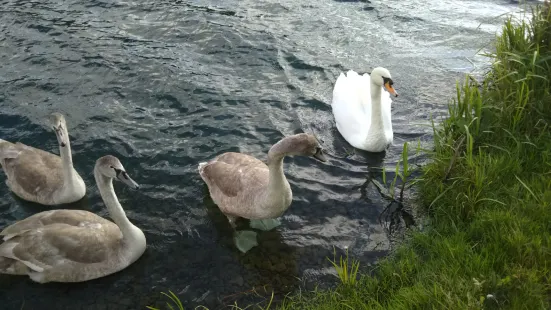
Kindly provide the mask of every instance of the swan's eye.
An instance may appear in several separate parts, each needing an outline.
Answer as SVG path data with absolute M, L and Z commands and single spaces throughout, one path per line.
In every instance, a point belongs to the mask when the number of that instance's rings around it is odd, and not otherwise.
M 391 86 L 393 85 L 393 82 L 391 78 L 383 77 L 382 76 L 384 83 L 384 84 L 388 84 L 387 83 Z

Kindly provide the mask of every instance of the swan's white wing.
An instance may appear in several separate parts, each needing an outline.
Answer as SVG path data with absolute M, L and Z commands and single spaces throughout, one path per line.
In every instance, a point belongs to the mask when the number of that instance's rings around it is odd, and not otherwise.
M 355 147 L 360 148 L 365 141 L 371 122 L 370 82 L 370 77 L 366 73 L 362 76 L 351 70 L 345 76 L 342 72 L 337 80 L 333 91 L 332 108 L 337 128 L 341 134 L 349 143 Z
M 383 122 L 385 134 L 386 139 L 388 144 L 392 143 L 393 137 L 393 133 L 391 115 L 391 104 L 392 102 L 390 94 L 385 90 L 383 89 L 381 96 L 381 103 Z

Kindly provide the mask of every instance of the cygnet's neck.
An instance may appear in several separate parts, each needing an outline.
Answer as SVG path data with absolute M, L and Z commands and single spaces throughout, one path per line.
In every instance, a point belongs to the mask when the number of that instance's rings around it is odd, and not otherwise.
M 64 186 L 73 186 L 76 182 L 77 177 L 74 172 L 73 165 L 71 148 L 70 141 L 67 130 L 64 127 L 62 135 L 66 136 L 65 146 L 59 145 L 60 155 L 62 162 L 62 166 L 64 181 Z M 60 143 L 60 141 L 57 142 Z
M 276 143 L 270 150 L 268 154 L 269 179 L 269 191 L 281 189 L 287 182 L 283 170 L 283 161 L 286 154 L 283 152 L 279 152 Z
M 282 193 L 290 188 L 287 180 L 284 173 L 283 168 L 283 163 L 284 157 L 288 154 L 286 150 L 288 147 L 288 141 L 283 139 L 271 147 L 270 151 L 268 153 L 269 182 L 268 187 L 267 196 L 274 199 L 277 198 L 283 199 L 285 195 L 282 195 Z
M 94 171 L 94 175 L 101 197 L 109 212 L 110 216 L 120 229 L 123 235 L 123 239 L 132 239 L 135 234 L 136 227 L 129 221 L 121 205 L 118 200 L 113 187 L 112 179 L 105 176 L 95 168 Z

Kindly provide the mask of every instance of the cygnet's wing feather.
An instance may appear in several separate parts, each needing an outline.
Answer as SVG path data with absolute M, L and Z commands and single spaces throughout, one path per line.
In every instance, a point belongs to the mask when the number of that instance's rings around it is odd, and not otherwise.
M 43 196 L 49 196 L 63 185 L 62 162 L 60 157 L 51 153 L 19 143 L 15 143 L 10 149 L 19 153 L 15 158 L 3 158 L 3 167 L 9 181 L 10 188 L 20 196 L 25 199 L 30 200 L 35 200 L 32 198 Z
M 251 156 L 244 154 L 232 152 L 228 152 L 219 156 L 207 164 L 203 169 L 203 173 L 206 178 L 208 178 L 209 186 L 213 186 L 220 190 L 225 195 L 229 197 L 235 197 L 250 186 L 254 186 L 257 181 L 257 173 L 254 172 L 259 168 L 268 170 L 267 166 L 261 161 Z
M 12 225 L 2 232 L 3 236 L 7 234 L 11 237 L 0 245 L 0 256 L 14 259 L 23 263 L 34 271 L 41 272 L 46 269 L 70 263 L 90 264 L 104 262 L 108 257 L 109 251 L 116 248 L 122 240 L 122 235 L 119 228 L 114 224 L 98 216 L 93 217 L 87 214 L 78 221 L 79 215 L 66 216 L 72 210 L 64 210 L 66 214 L 61 213 L 57 216 L 43 217 L 44 222 L 53 221 L 57 218 L 61 222 L 45 224 L 37 218 L 32 219 L 39 224 L 34 228 L 27 227 L 32 221 L 20 223 L 19 227 Z M 80 214 L 87 211 L 79 211 Z M 16 230 L 21 231 L 16 234 Z
M 20 151 L 16 147 L 15 149 L 15 145 L 7 141 L 0 139 L 0 164 L 2 164 L 4 159 L 8 159 L 15 158 L 19 155 Z
M 209 179 L 209 184 L 215 187 L 223 193 L 223 195 L 230 197 L 235 197 L 239 192 L 243 190 L 243 185 L 241 181 L 240 174 L 236 172 L 235 165 L 228 164 L 224 162 L 217 161 L 212 163 L 211 163 L 205 167 L 204 172 L 205 176 Z
M 117 238 L 110 238 L 105 233 L 105 228 L 101 225 L 97 225 L 78 227 L 65 224 L 53 224 L 38 229 L 30 230 L 12 238 L 0 245 L 0 256 L 6 257 L 17 260 L 23 263 L 33 270 L 40 272 L 46 269 L 69 263 L 75 263 L 90 264 L 104 262 L 108 257 L 110 247 L 121 241 Z
M 219 206 L 224 213 L 237 214 L 228 209 L 239 201 L 252 201 L 249 193 L 254 193 L 256 189 L 267 185 L 269 173 L 268 167 L 261 161 L 249 155 L 239 153 L 229 152 L 217 157 L 202 167 L 201 171 L 201 175 L 209 187 L 209 190 L 213 199 Z M 238 207 L 247 207 L 245 206 L 235 206 Z
M 0 234 L 5 241 L 26 231 L 58 223 L 74 226 L 83 225 L 80 223 L 97 223 L 109 225 L 111 222 L 88 211 L 80 210 L 76 210 L 56 209 L 58 210 L 53 210 L 37 213 L 13 224 L 5 228 Z
M 227 152 L 222 154 L 215 158 L 216 161 L 223 162 L 231 165 L 238 166 L 254 166 L 267 167 L 263 162 L 256 158 L 252 156 L 246 154 L 234 152 Z

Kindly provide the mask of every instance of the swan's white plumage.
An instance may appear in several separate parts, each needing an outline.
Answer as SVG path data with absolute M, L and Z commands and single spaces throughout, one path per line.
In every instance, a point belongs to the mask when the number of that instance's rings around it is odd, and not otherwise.
M 332 109 L 335 119 L 337 128 L 346 141 L 356 148 L 374 152 L 379 152 L 384 150 L 393 141 L 393 133 L 391 119 L 391 101 L 390 94 L 381 87 L 372 83 L 371 78 L 368 74 L 361 75 L 350 69 L 346 74 L 341 73 L 336 82 L 333 90 Z M 380 128 L 373 127 L 372 110 L 371 87 L 380 87 L 381 91 L 378 102 L 373 102 L 376 104 L 380 103 L 382 124 Z

